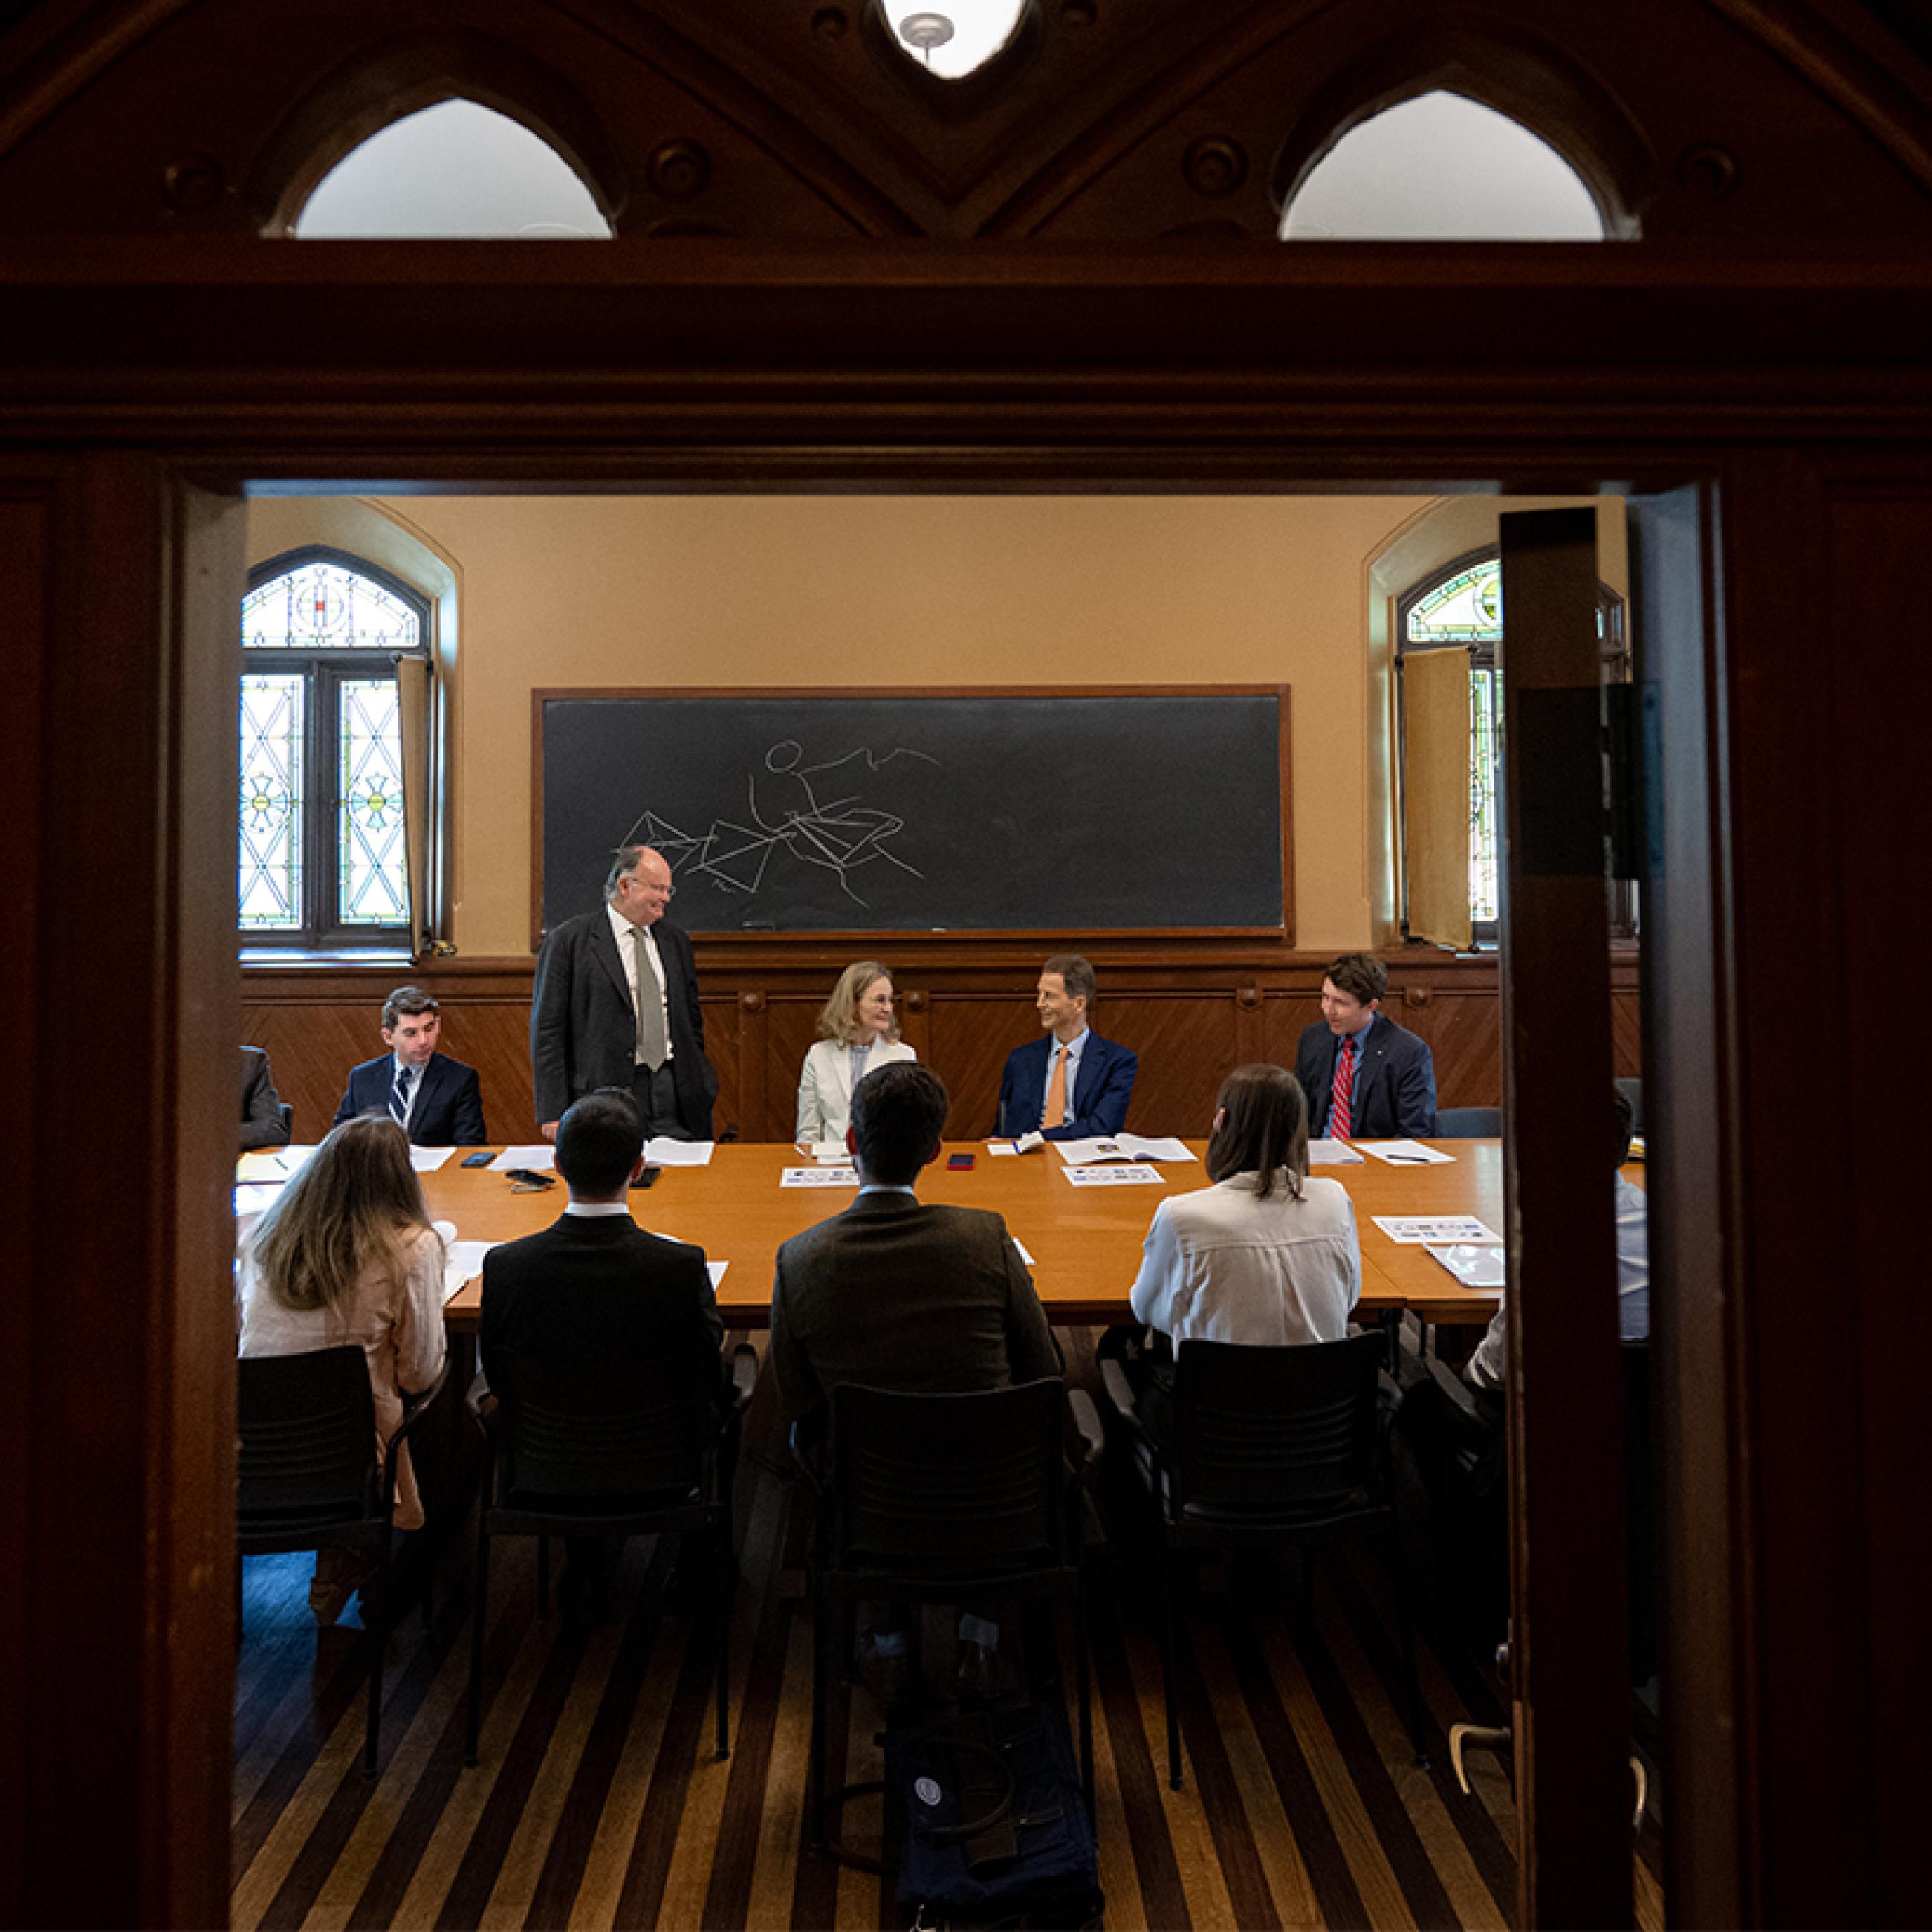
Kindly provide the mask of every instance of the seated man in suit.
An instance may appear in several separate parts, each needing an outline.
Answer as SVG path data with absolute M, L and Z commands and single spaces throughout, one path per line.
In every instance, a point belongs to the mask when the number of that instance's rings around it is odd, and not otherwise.
M 568 1205 L 550 1228 L 494 1248 L 484 1258 L 479 1339 L 486 1376 L 494 1354 L 506 1349 L 526 1358 L 653 1358 L 679 1365 L 680 1376 L 707 1390 L 722 1391 L 726 1376 L 719 1350 L 724 1331 L 703 1249 L 645 1232 L 631 1217 L 628 1187 L 644 1166 L 640 1118 L 630 1093 L 613 1088 L 594 1091 L 568 1108 L 557 1128 L 555 1162 L 569 1190 Z M 616 1552 L 596 1538 L 569 1538 L 566 1606 L 578 1621 L 590 1617 Z
M 830 1389 L 845 1382 L 908 1393 L 972 1391 L 1002 1388 L 1061 1373 L 1060 1353 L 1030 1277 L 1000 1216 L 983 1210 L 920 1203 L 914 1190 L 920 1171 L 939 1156 L 950 1102 L 939 1076 L 919 1063 L 896 1062 L 873 1070 L 854 1089 L 848 1135 L 862 1186 L 847 1210 L 788 1240 L 778 1252 L 771 1307 L 770 1352 L 782 1422 L 814 1420 Z M 970 1688 L 989 1686 L 998 1624 L 970 1615 L 960 1623 L 962 1678 Z M 897 1627 L 871 1634 L 874 1655 L 897 1664 L 883 1674 L 891 1697 L 904 1680 L 905 1631 Z
M 268 1056 L 261 1049 L 244 1046 L 241 1048 L 240 1149 L 243 1152 L 286 1145 L 290 1132 L 271 1074 Z
M 488 1141 L 476 1070 L 436 1051 L 440 1025 L 439 1001 L 430 994 L 410 985 L 392 991 L 382 1011 L 382 1036 L 390 1052 L 353 1069 L 333 1124 L 369 1112 L 386 1112 L 404 1127 L 412 1144 L 430 1147 L 476 1146 Z
M 1370 953 L 1341 955 L 1329 967 L 1321 991 L 1324 1021 L 1304 1030 L 1299 1042 L 1294 1071 L 1310 1102 L 1311 1138 L 1343 1139 L 1430 1136 L 1436 1132 L 1436 1086 L 1431 1051 L 1425 1042 L 1381 1013 L 1379 1006 L 1388 986 L 1384 962 Z
M 1043 1036 L 1010 1054 L 1002 1077 L 996 1132 L 1013 1139 L 1036 1130 L 1049 1139 L 1077 1139 L 1117 1135 L 1124 1126 L 1138 1064 L 1135 1053 L 1090 1031 L 1086 1018 L 1096 987 L 1094 970 L 1084 956 L 1061 954 L 1048 959 L 1038 980 L 1036 1004 Z

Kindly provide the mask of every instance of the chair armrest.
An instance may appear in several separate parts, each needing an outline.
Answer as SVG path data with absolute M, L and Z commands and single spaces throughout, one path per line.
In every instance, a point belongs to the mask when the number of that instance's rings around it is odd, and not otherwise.
M 731 1406 L 734 1412 L 741 1412 L 750 1404 L 760 1376 L 760 1360 L 754 1346 L 742 1342 L 734 1348 L 728 1370 L 731 1393 Z
M 498 1407 L 497 1401 L 490 1388 L 485 1372 L 479 1370 L 473 1378 L 465 1398 L 466 1408 L 474 1420 L 487 1431 Z
M 1083 1480 L 1090 1476 L 1099 1462 L 1104 1450 L 1104 1437 L 1096 1409 L 1090 1395 L 1082 1388 L 1070 1388 L 1066 1394 L 1066 1404 L 1076 1430 L 1084 1444 L 1084 1454 L 1078 1473 Z
M 399 1450 L 423 1416 L 429 1412 L 434 1399 L 448 1384 L 451 1366 L 446 1356 L 431 1382 L 419 1391 L 399 1391 L 405 1410 L 404 1419 L 384 1444 L 382 1475 L 385 1495 L 392 1499 Z

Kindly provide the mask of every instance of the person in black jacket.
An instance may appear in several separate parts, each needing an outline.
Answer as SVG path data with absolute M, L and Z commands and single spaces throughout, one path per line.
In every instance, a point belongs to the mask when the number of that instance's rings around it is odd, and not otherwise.
M 604 908 L 565 921 L 548 935 L 538 964 L 532 996 L 530 1049 L 537 1118 L 545 1139 L 554 1139 L 563 1111 L 585 1094 L 610 1085 L 628 1089 L 637 1101 L 646 1136 L 709 1141 L 718 1079 L 706 1058 L 691 940 L 664 915 L 674 892 L 670 866 L 653 848 L 629 844 L 619 850 L 606 882 Z M 640 1003 L 635 991 L 641 983 L 648 991 Z
M 394 989 L 382 1009 L 382 1036 L 389 1052 L 352 1070 L 334 1118 L 334 1126 L 366 1112 L 386 1113 L 403 1126 L 411 1144 L 427 1147 L 477 1146 L 488 1141 L 476 1070 L 440 1051 L 440 1004 L 434 996 L 412 985 Z
M 562 1216 L 547 1230 L 492 1248 L 484 1258 L 479 1337 L 484 1374 L 488 1376 L 493 1358 L 507 1349 L 524 1358 L 640 1360 L 650 1356 L 671 1367 L 674 1380 L 722 1393 L 727 1378 L 720 1351 L 724 1332 L 704 1250 L 646 1232 L 631 1218 L 628 1187 L 642 1167 L 640 1121 L 631 1096 L 620 1088 L 587 1095 L 566 1112 L 556 1130 L 556 1164 L 571 1194 Z M 565 1600 L 574 1616 L 591 1612 L 616 1553 L 594 1538 L 570 1538 Z

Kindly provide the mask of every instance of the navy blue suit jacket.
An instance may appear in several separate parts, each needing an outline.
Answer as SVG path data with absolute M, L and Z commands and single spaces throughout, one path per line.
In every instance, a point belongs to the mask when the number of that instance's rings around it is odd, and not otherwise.
M 484 1120 L 478 1074 L 473 1069 L 440 1052 L 431 1056 L 419 1078 L 409 1122 L 409 1138 L 416 1144 L 435 1147 L 481 1145 L 490 1140 Z M 394 1071 L 394 1055 L 388 1053 L 354 1068 L 332 1125 L 370 1112 L 387 1112 Z
M 1114 1136 L 1122 1130 L 1137 1072 L 1138 1060 L 1136 1053 L 1090 1030 L 1080 1058 L 1073 1096 L 1074 1112 L 1060 1127 L 1044 1131 L 1049 1139 L 1074 1139 Z M 1043 1031 L 1040 1038 L 1012 1051 L 1005 1065 L 999 1100 L 997 1133 L 1011 1138 L 1039 1129 L 1053 1042 L 1051 1033 Z
M 1352 1103 L 1352 1138 L 1432 1137 L 1436 1131 L 1436 1091 L 1431 1050 L 1420 1039 L 1378 1012 L 1365 1032 Z M 1310 1102 L 1311 1138 L 1327 1137 L 1337 1040 L 1324 1022 L 1304 1029 L 1299 1042 L 1294 1072 Z

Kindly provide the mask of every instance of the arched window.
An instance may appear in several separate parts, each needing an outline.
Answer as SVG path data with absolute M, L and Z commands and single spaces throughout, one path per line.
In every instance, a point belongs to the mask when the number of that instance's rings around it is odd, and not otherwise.
M 611 231 L 588 188 L 562 156 L 524 125 L 472 101 L 455 98 L 410 114 L 385 127 L 346 155 L 316 188 L 295 224 L 299 239 L 363 238 L 608 238 Z
M 1399 104 L 1353 128 L 1306 177 L 1284 214 L 1281 232 L 1285 239 L 1490 240 L 1603 240 L 1604 220 L 1589 189 L 1567 160 L 1540 137 L 1508 116 L 1461 95 L 1438 90 Z
M 1456 946 L 1494 945 L 1498 929 L 1502 829 L 1497 810 L 1502 754 L 1502 679 L 1497 652 L 1504 634 L 1500 555 L 1492 547 L 1460 557 L 1411 589 L 1398 600 L 1396 660 L 1400 763 L 1402 772 L 1402 917 L 1405 934 Z M 1607 585 L 1598 584 L 1597 618 L 1604 686 L 1628 682 L 1630 674 L 1622 601 Z M 1614 884 L 1610 910 L 1612 933 L 1626 936 L 1636 928 L 1633 889 Z M 1451 814 L 1460 814 L 1462 774 L 1466 772 L 1466 830 Z M 1446 676 L 1453 655 L 1466 665 L 1466 676 Z
M 239 710 L 238 927 L 245 944 L 296 946 L 400 946 L 412 950 L 404 765 L 422 755 L 422 744 L 406 748 L 398 664 L 429 662 L 430 608 L 422 595 L 376 567 L 334 550 L 311 548 L 274 559 L 254 570 L 241 610 L 244 660 Z

